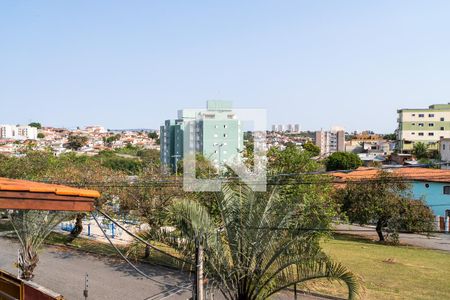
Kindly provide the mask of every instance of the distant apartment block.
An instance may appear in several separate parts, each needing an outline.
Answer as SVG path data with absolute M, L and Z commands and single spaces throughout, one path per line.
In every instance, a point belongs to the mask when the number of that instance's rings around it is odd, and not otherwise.
M 344 130 L 338 129 L 340 130 L 322 131 L 316 131 L 315 138 L 315 143 L 320 149 L 320 155 L 328 155 L 335 152 L 345 152 L 345 134 Z
M 450 103 L 448 104 L 437 104 L 431 105 L 426 109 L 402 109 L 398 110 L 398 127 L 397 134 L 399 150 L 404 153 L 410 153 L 413 149 L 414 143 L 421 142 L 427 144 L 429 150 L 439 150 L 439 140 L 442 139 L 450 138 Z
M 37 128 L 29 126 L 13 125 L 0 125 L 0 138 L 3 139 L 37 139 Z
M 236 115 L 232 109 L 232 103 L 228 101 L 207 101 L 207 110 L 182 110 L 178 111 L 178 118 L 174 120 L 166 120 L 164 124 L 160 129 L 160 137 L 161 149 L 160 154 L 162 164 L 169 167 L 174 171 L 176 165 L 184 156 L 184 142 L 197 153 L 201 154 L 218 168 L 225 165 L 228 162 L 238 156 L 243 149 L 243 133 L 241 121 L 237 119 Z
M 296 133 L 300 132 L 300 125 L 298 124 L 290 124 L 284 125 L 280 124 L 278 125 L 272 125 L 272 131 L 275 132 L 287 132 Z

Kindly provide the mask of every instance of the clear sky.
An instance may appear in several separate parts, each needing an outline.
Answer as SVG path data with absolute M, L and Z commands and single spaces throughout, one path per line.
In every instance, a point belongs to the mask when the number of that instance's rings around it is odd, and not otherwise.
M 2 0 L 0 6 L 0 123 L 25 123 L 38 120 L 45 125 L 73 127 L 99 123 L 109 128 L 156 128 L 166 119 L 175 117 L 177 109 L 203 107 L 207 99 L 232 100 L 238 108 L 267 108 L 269 123 L 300 123 L 303 129 L 326 129 L 333 125 L 340 125 L 349 130 L 372 129 L 379 132 L 390 132 L 396 128 L 396 109 L 408 107 L 426 107 L 432 103 L 450 103 L 450 1 L 379 1 L 344 0 L 274 1 L 110 1 L 30 1 Z

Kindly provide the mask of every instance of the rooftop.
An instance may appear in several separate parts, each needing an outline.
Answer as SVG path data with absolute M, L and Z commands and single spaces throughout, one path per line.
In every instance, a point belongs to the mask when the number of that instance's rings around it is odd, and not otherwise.
M 434 169 L 418 167 L 403 167 L 390 169 L 388 171 L 395 175 L 407 180 L 418 181 L 439 182 L 450 183 L 450 170 Z M 374 180 L 377 176 L 381 170 L 372 168 L 365 168 L 361 167 L 351 172 L 346 173 L 340 172 L 331 173 L 331 175 L 338 178 L 343 181 Z

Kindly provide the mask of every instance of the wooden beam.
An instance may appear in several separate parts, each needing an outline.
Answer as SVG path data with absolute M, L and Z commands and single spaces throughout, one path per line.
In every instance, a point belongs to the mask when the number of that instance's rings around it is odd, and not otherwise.
M 85 211 L 83 212 L 93 211 L 94 207 L 94 198 L 83 197 L 79 196 L 67 196 L 57 195 L 53 193 L 31 192 L 24 192 L 20 191 L 16 192 L 12 191 L 0 191 L 0 209 L 9 209 L 32 210 L 41 210 L 64 211 Z

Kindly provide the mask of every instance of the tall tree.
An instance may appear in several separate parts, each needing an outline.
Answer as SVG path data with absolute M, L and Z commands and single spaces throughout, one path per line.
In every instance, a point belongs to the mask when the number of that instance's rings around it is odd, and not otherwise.
M 376 231 L 380 241 L 385 241 L 386 236 L 384 232 L 390 233 L 387 237 L 391 239 L 393 243 L 398 243 L 398 231 L 403 230 L 419 232 L 433 230 L 434 217 L 430 208 L 426 206 L 424 202 L 420 200 L 411 200 L 410 187 L 402 178 L 393 175 L 386 172 L 380 171 L 379 175 L 375 179 L 367 181 L 354 181 L 346 183 L 346 187 L 338 190 L 336 194 L 337 201 L 341 204 L 341 209 L 348 217 L 350 222 L 358 223 L 362 225 L 376 223 Z
M 41 129 L 42 127 L 41 123 L 37 122 L 32 122 L 28 124 L 28 126 L 38 128 L 36 129 Z
M 327 171 L 340 170 L 348 170 L 355 169 L 362 165 L 362 161 L 357 154 L 348 152 L 335 152 L 328 157 L 325 162 Z
M 88 141 L 88 139 L 86 136 L 76 135 L 69 135 L 68 140 L 66 147 L 73 150 L 78 150 L 82 147 L 86 145 Z
M 163 232 L 160 236 L 160 241 L 177 249 L 184 259 L 194 261 L 196 243 L 202 245 L 205 251 L 205 274 L 211 283 L 220 290 L 226 299 L 265 299 L 295 284 L 302 284 L 310 280 L 322 278 L 341 281 L 347 285 L 350 300 L 357 295 L 359 284 L 355 276 L 343 266 L 331 260 L 321 251 L 318 237 L 314 231 L 304 230 L 296 212 L 295 202 L 284 201 L 282 196 L 275 191 L 271 193 L 254 193 L 247 187 L 240 184 L 226 184 L 223 188 L 221 197 L 217 197 L 219 212 L 219 220 L 213 220 L 206 208 L 194 201 L 185 200 L 174 203 L 170 209 L 172 224 L 178 230 L 174 232 Z

